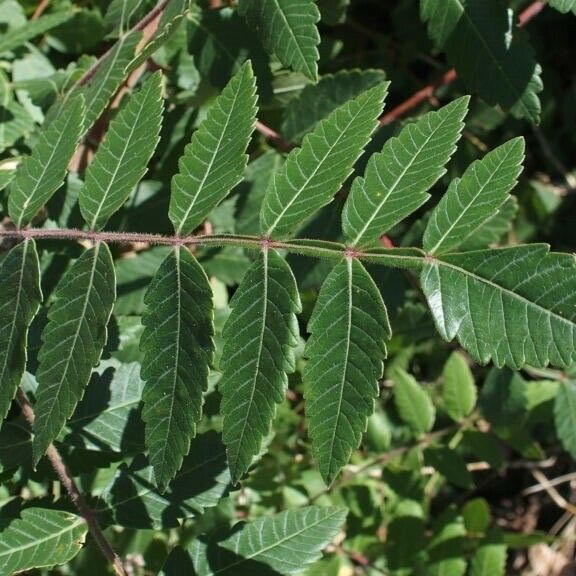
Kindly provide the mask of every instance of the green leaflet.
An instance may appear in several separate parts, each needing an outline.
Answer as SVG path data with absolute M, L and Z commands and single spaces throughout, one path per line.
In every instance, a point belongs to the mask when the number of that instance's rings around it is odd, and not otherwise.
M 18 166 L 15 176 L 10 186 L 8 207 L 9 215 L 19 229 L 29 223 L 36 213 L 52 196 L 63 182 L 67 167 L 75 151 L 82 132 L 84 109 L 84 99 L 80 96 L 73 99 L 50 125 L 41 132 L 39 139 L 33 150 L 31 155 L 23 159 Z
M 473 410 L 476 404 L 477 396 L 477 391 L 472 373 L 464 356 L 459 352 L 453 352 L 444 366 L 443 375 L 443 407 L 450 417 L 457 422 L 461 421 L 468 416 Z
M 576 382 L 569 380 L 561 383 L 557 394 L 554 401 L 554 420 L 557 435 L 566 451 L 570 453 L 572 458 L 576 459 Z
M 411 375 L 401 369 L 395 369 L 393 373 L 394 387 L 394 399 L 396 407 L 400 416 L 408 425 L 416 435 L 422 435 L 430 431 L 434 425 L 436 413 L 434 405 L 429 395 Z
M 134 94 L 111 123 L 106 137 L 86 171 L 85 184 L 79 192 L 79 202 L 81 213 L 91 229 L 97 230 L 103 227 L 111 215 L 119 209 L 145 173 L 147 165 L 158 143 L 163 111 L 162 88 L 162 74 L 157 72 L 146 80 L 139 92 Z
M 25 369 L 27 336 L 28 329 L 39 308 L 42 298 L 38 257 L 34 240 L 25 240 L 10 251 L 2 261 L 0 269 L 0 281 L 2 288 L 0 295 L 0 423 L 5 418 Z
M 145 329 L 139 346 L 144 355 L 142 366 L 142 377 L 146 382 L 143 394 L 144 406 L 142 415 L 146 425 L 146 442 L 158 487 L 163 491 L 181 466 L 183 457 L 189 452 L 191 439 L 196 435 L 196 424 L 200 419 L 202 411 L 202 396 L 208 385 L 209 365 L 212 361 L 214 351 L 212 313 L 212 291 L 204 270 L 186 248 L 182 247 L 171 251 L 161 265 L 145 295 L 146 310 L 142 320 Z
M 476 231 L 475 235 L 467 238 L 458 248 L 461 251 L 475 250 L 485 248 L 500 241 L 506 233 L 510 230 L 512 222 L 518 211 L 518 202 L 515 196 L 508 195 L 504 203 L 493 216 L 482 224 Z
M 359 446 L 362 433 L 366 430 L 367 420 L 374 410 L 374 402 L 379 393 L 378 380 L 383 374 L 383 364 L 386 354 L 385 342 L 391 335 L 386 309 L 380 293 L 369 274 L 358 260 L 346 259 L 335 267 L 324 282 L 308 326 L 310 334 L 304 353 L 308 360 L 303 375 L 309 431 L 312 442 L 312 449 L 324 481 L 330 484 L 348 460 L 353 450 Z
M 475 553 L 472 559 L 470 570 L 470 576 L 505 576 L 505 569 L 507 553 L 506 545 L 493 543 L 489 543 L 480 546 Z
M 261 230 L 267 236 L 275 238 L 283 238 L 292 234 L 324 205 L 328 204 L 351 172 L 353 166 L 377 125 L 377 118 L 382 108 L 382 103 L 387 93 L 388 83 L 383 83 L 368 90 L 336 109 L 326 118 L 319 122 L 313 131 L 305 136 L 301 148 L 293 150 L 271 184 L 265 196 L 260 216 Z
M 0 153 L 2 153 L 21 138 L 26 136 L 35 129 L 34 121 L 27 110 L 15 100 L 12 87 L 8 78 L 4 72 L 0 70 Z M 4 187 L 0 183 L 0 189 Z
M 485 363 L 492 359 L 499 366 L 507 365 L 516 368 L 526 364 L 543 367 L 551 363 L 558 366 L 568 366 L 576 357 L 576 269 L 574 256 L 567 254 L 549 253 L 549 246 L 537 244 L 500 249 L 483 250 L 462 254 L 447 255 L 425 263 L 421 276 L 421 283 L 439 331 L 444 339 L 451 340 L 455 337 L 479 362 Z
M 538 123 L 541 109 L 538 93 L 542 90 L 541 69 L 534 57 L 532 48 L 524 32 L 517 28 L 514 19 L 510 17 L 506 3 L 502 0 L 447 0 L 440 2 L 436 0 L 421 0 L 421 14 L 428 24 L 429 34 L 437 46 L 443 46 L 450 60 L 469 90 L 476 92 L 490 105 L 498 104 L 509 109 L 516 116 Z
M 316 123 L 328 116 L 335 109 L 370 88 L 385 81 L 386 76 L 384 72 L 380 70 L 366 69 L 368 70 L 343 70 L 333 75 L 322 76 L 318 83 L 305 86 L 299 96 L 290 100 L 285 110 L 281 132 L 287 141 L 298 141 L 316 125 Z
M 72 559 L 81 550 L 83 541 L 88 529 L 87 525 L 83 518 L 63 511 L 39 508 L 25 508 L 20 513 L 20 518 L 9 520 L 6 525 L 0 527 L 0 574 L 7 576 L 36 568 L 51 567 L 65 563 Z
M 273 249 L 262 253 L 257 261 L 251 266 L 230 302 L 232 311 L 223 329 L 224 346 L 221 363 L 222 376 L 219 386 L 222 396 L 221 411 L 224 417 L 223 440 L 227 447 L 228 457 L 233 483 L 237 481 L 248 469 L 254 457 L 260 453 L 263 438 L 269 433 L 277 404 L 283 400 L 288 381 L 287 373 L 295 370 L 294 348 L 298 342 L 299 331 L 296 316 L 301 310 L 299 295 L 293 274 L 287 263 Z
M 246 62 L 223 90 L 210 109 L 206 118 L 194 134 L 179 163 L 179 174 L 173 177 L 169 216 L 178 235 L 185 236 L 193 231 L 242 178 L 248 157 L 245 152 L 254 128 L 256 111 L 255 79 L 250 62 Z
M 0 40 L 0 53 L 8 51 L 18 47 L 35 37 L 40 35 L 62 24 L 68 20 L 73 16 L 74 12 L 70 10 L 52 14 L 44 15 L 39 19 L 34 21 L 29 21 L 24 25 L 18 28 L 14 28 L 3 34 Z
M 320 13 L 314 0 L 240 0 L 239 11 L 256 31 L 266 51 L 271 54 L 275 54 L 284 65 L 302 73 L 315 82 L 318 74 L 317 62 L 319 58 L 318 46 L 320 42 L 320 37 L 316 25 L 320 18 Z
M 576 15 L 576 0 L 548 0 L 548 4 L 561 12 L 566 13 L 571 11 Z
M 462 179 L 453 179 L 446 193 L 432 213 L 424 234 L 423 246 L 427 253 L 446 253 L 454 250 L 474 237 L 482 227 L 497 215 L 500 209 L 509 197 L 509 192 L 517 184 L 517 178 L 521 171 L 524 154 L 524 138 L 515 138 L 493 150 L 481 159 L 472 163 L 465 172 Z
M 82 254 L 64 275 L 55 290 L 55 300 L 48 313 L 48 323 L 42 333 L 42 346 L 39 353 L 39 365 L 36 376 L 38 383 L 33 448 L 35 463 L 40 459 L 51 442 L 58 436 L 66 421 L 72 414 L 86 387 L 94 366 L 98 363 L 106 338 L 106 328 L 115 299 L 115 278 L 112 257 L 106 244 L 100 243 Z
M 388 140 L 380 153 L 373 154 L 368 163 L 364 177 L 358 176 L 353 182 L 342 216 L 344 233 L 352 246 L 365 247 L 377 244 L 379 237 L 427 201 L 429 197 L 427 191 L 446 171 L 444 167 L 456 149 L 456 144 L 464 125 L 462 121 L 467 111 L 469 97 L 461 97 L 437 111 L 430 112 L 403 129 L 398 136 Z
M 228 537 L 215 541 L 194 540 L 189 549 L 195 570 L 195 576 L 229 575 L 234 576 L 252 576 L 256 574 L 280 574 L 285 575 L 300 574 L 307 566 L 321 557 L 321 551 L 337 534 L 346 518 L 347 509 L 339 507 L 328 507 L 310 506 L 295 510 L 290 510 L 270 516 L 260 518 L 250 523 L 235 526 L 234 532 Z

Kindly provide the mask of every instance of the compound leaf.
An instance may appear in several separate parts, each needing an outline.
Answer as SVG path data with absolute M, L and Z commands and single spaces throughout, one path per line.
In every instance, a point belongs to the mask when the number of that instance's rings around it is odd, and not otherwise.
M 0 269 L 0 277 L 2 288 L 0 295 L 0 422 L 5 418 L 25 369 L 27 336 L 28 329 L 39 308 L 42 298 L 38 257 L 34 241 L 29 239 L 14 247 L 3 259 Z
M 181 466 L 183 457 L 189 452 L 191 438 L 196 434 L 196 424 L 201 417 L 203 392 L 207 389 L 209 368 L 214 353 L 212 313 L 212 292 L 204 270 L 186 248 L 175 248 L 162 263 L 145 296 L 146 309 L 142 321 L 145 328 L 139 347 L 144 354 L 142 366 L 142 377 L 146 382 L 143 395 L 144 404 L 143 417 L 146 424 L 146 445 L 149 450 L 151 463 L 154 468 L 156 483 L 163 491 Z
M 318 46 L 320 42 L 320 37 L 316 25 L 320 18 L 320 13 L 314 0 L 241 0 L 239 7 L 240 12 L 257 32 L 266 51 L 277 56 L 284 65 L 302 73 L 312 80 L 316 81 L 318 72 L 317 62 L 319 58 Z
M 81 96 L 75 98 L 63 109 L 61 114 L 46 128 L 41 133 L 31 155 L 22 160 L 17 169 L 15 177 L 10 186 L 8 207 L 9 215 L 19 229 L 29 223 L 36 213 L 52 196 L 63 182 L 67 167 L 75 151 L 82 132 L 84 109 L 84 102 Z
M 411 375 L 401 369 L 397 368 L 393 372 L 394 388 L 394 399 L 396 407 L 400 416 L 417 435 L 423 435 L 431 430 L 435 421 L 435 408 L 429 395 Z
M 417 121 L 405 127 L 398 136 L 388 140 L 382 151 L 371 156 L 364 177 L 357 177 L 354 181 L 344 209 L 342 218 L 345 235 L 352 246 L 364 247 L 376 244 L 380 236 L 423 204 L 429 197 L 427 191 L 446 171 L 444 167 L 454 152 L 462 129 L 464 125 L 462 121 L 467 111 L 468 97 L 461 97 L 437 111 L 429 112 Z
M 571 455 L 576 460 L 576 383 L 570 380 L 561 383 L 554 402 L 554 417 L 556 432 L 563 446 Z
M 509 192 L 515 185 L 522 168 L 521 164 L 524 157 L 524 140 L 520 137 L 509 141 L 490 152 L 483 158 L 472 163 L 468 168 L 461 179 L 454 179 L 446 193 L 432 213 L 424 234 L 423 243 L 424 249 L 429 253 L 444 253 L 452 251 L 475 236 L 482 227 L 497 215 L 500 209 L 509 197 Z
M 566 366 L 576 359 L 576 263 L 573 255 L 550 253 L 548 245 L 536 244 L 509 248 L 481 250 L 463 254 L 453 254 L 426 261 L 421 276 L 421 283 L 437 326 L 443 338 L 450 341 L 455 337 L 480 363 L 487 363 L 491 358 L 499 366 L 507 365 L 516 369 L 526 364 L 543 367 L 551 363 L 558 366 Z
M 267 190 L 260 215 L 261 228 L 263 233 L 274 238 L 285 237 L 293 233 L 318 210 L 329 202 L 349 175 L 355 162 L 362 152 L 377 124 L 377 118 L 382 108 L 382 103 L 387 92 L 388 83 L 381 83 L 342 105 L 317 124 L 316 128 L 304 138 L 301 148 L 293 150 Z
M 10 575 L 38 568 L 48 568 L 58 565 L 64 564 L 76 556 L 81 549 L 88 529 L 84 519 L 70 513 L 56 510 L 37 508 L 25 508 L 20 513 L 20 518 L 8 520 L 4 525 L 4 518 L 0 527 L 0 574 Z
M 82 254 L 64 275 L 55 290 L 55 300 L 48 313 L 48 323 L 42 333 L 42 346 L 39 353 L 39 365 L 36 376 L 38 383 L 33 447 L 35 463 L 39 460 L 49 445 L 60 433 L 67 419 L 71 416 L 89 381 L 93 367 L 97 365 L 106 339 L 106 328 L 115 299 L 115 278 L 113 261 L 108 246 L 102 242 Z
M 102 229 L 110 216 L 120 208 L 143 175 L 158 142 L 163 110 L 161 73 L 157 72 L 145 82 L 139 92 L 132 96 L 127 105 L 123 107 L 111 123 L 105 140 L 99 148 L 86 173 L 85 184 L 79 192 L 79 204 L 82 215 L 92 229 Z
M 255 125 L 256 104 L 255 79 L 250 62 L 246 62 L 217 98 L 200 127 L 194 134 L 179 163 L 179 172 L 172 180 L 172 192 L 169 211 L 169 216 L 178 235 L 186 236 L 193 231 L 242 178 L 248 157 L 245 152 Z
M 296 315 L 301 309 L 298 291 L 294 277 L 288 264 L 273 249 L 262 253 L 257 261 L 250 267 L 230 303 L 232 311 L 223 329 L 224 346 L 221 364 L 222 376 L 219 385 L 222 396 L 221 411 L 224 417 L 223 440 L 227 447 L 229 463 L 233 481 L 237 481 L 250 466 L 254 457 L 260 452 L 263 438 L 269 433 L 277 404 L 283 400 L 287 384 L 287 373 L 294 371 L 295 363 L 293 348 L 297 345 L 299 333 Z
M 538 93 L 542 90 L 541 68 L 534 58 L 532 47 L 523 31 L 518 28 L 509 13 L 506 3 L 502 0 L 487 2 L 483 0 L 447 0 L 441 3 L 434 0 L 421 0 L 421 15 L 428 23 L 429 34 L 437 46 L 443 46 L 450 60 L 469 90 L 477 93 L 490 105 L 498 104 L 510 110 L 514 115 L 538 123 L 541 109 Z
M 328 507 L 310 506 L 295 510 L 289 510 L 270 516 L 260 518 L 252 522 L 236 526 L 232 535 L 217 541 L 194 540 L 189 549 L 197 576 L 227 575 L 234 576 L 250 576 L 256 574 L 280 574 L 285 575 L 300 574 L 304 568 L 320 558 L 322 549 L 329 544 L 339 531 L 346 518 L 347 509 L 339 507 Z
M 391 336 L 386 309 L 380 293 L 373 280 L 358 260 L 346 259 L 335 267 L 324 282 L 308 326 L 310 336 L 304 352 L 308 360 L 303 374 L 306 407 L 313 452 L 324 480 L 328 485 L 347 462 L 353 450 L 358 447 L 362 434 L 366 429 L 368 417 L 373 413 L 375 400 L 379 394 L 378 380 L 383 374 L 383 362 L 386 355 L 385 340 Z

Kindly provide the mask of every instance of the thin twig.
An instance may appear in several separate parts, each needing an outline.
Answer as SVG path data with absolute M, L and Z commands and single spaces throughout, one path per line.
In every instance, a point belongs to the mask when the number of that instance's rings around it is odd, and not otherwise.
M 31 17 L 31 21 L 33 21 L 39 19 L 40 17 L 46 9 L 48 7 L 50 0 L 41 0 L 37 6 L 32 16 Z
M 124 568 L 121 560 L 114 550 L 101 529 L 92 510 L 88 505 L 83 495 L 76 484 L 72 475 L 63 460 L 57 448 L 51 443 L 46 453 L 47 458 L 67 492 L 72 502 L 86 522 L 92 536 L 100 548 L 103 554 L 112 565 L 117 576 L 128 576 Z M 31 403 L 23 390 L 20 387 L 17 392 L 17 400 L 21 408 L 23 415 L 31 426 L 34 424 L 35 416 Z
M 576 516 L 576 506 L 575 506 L 562 497 L 545 475 L 539 469 L 535 469 L 530 471 L 535 479 L 539 482 L 547 493 L 557 506 L 575 516 Z

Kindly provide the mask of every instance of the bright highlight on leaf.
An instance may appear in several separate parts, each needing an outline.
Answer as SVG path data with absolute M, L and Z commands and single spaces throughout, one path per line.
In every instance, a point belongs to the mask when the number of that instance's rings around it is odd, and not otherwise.
M 197 576 L 227 575 L 232 576 L 250 576 L 256 574 L 279 574 L 286 575 L 299 574 L 310 564 L 320 558 L 322 549 L 332 541 L 345 521 L 347 509 L 339 507 L 328 507 L 311 506 L 289 511 L 257 519 L 253 522 L 237 526 L 233 534 L 224 539 L 214 542 L 195 539 L 189 549 Z
M 72 414 L 86 387 L 94 366 L 98 363 L 107 335 L 106 328 L 115 299 L 115 277 L 113 261 L 108 246 L 100 242 L 95 247 L 84 252 L 65 274 L 56 288 L 54 302 L 48 312 L 48 322 L 42 334 L 42 346 L 39 353 L 39 365 L 36 376 L 38 382 L 33 448 L 35 463 L 40 459 L 52 441 L 58 436 L 66 421 Z
M 518 176 L 522 169 L 521 163 L 524 157 L 524 139 L 516 138 L 498 147 L 483 158 L 472 163 L 468 168 L 461 179 L 454 179 L 446 193 L 432 213 L 423 238 L 423 245 L 426 253 L 446 253 L 454 250 L 474 237 L 483 226 L 496 216 L 509 197 L 510 190 L 516 185 Z
M 425 263 L 421 278 L 422 287 L 440 333 L 445 340 L 456 338 L 480 363 L 486 363 L 491 359 L 499 366 L 507 365 L 516 368 L 528 364 L 533 366 L 544 367 L 551 363 L 557 366 L 567 366 L 576 359 L 576 262 L 573 255 L 550 253 L 547 245 L 531 245 L 447 255 Z
M 446 171 L 444 167 L 456 149 L 456 143 L 464 126 L 463 119 L 467 111 L 469 97 L 462 97 L 436 111 L 430 112 L 403 129 L 398 136 L 388 140 L 382 151 L 371 156 L 364 177 L 357 177 L 354 181 L 343 212 L 343 230 L 351 246 L 364 247 L 376 244 L 381 236 L 427 201 L 430 195 L 426 193 Z
M 362 434 L 366 429 L 368 417 L 374 412 L 374 402 L 379 393 L 378 380 L 383 374 L 383 364 L 386 354 L 385 342 L 391 335 L 386 309 L 379 291 L 368 273 L 358 260 L 346 259 L 337 265 L 324 282 L 308 327 L 310 334 L 305 350 L 308 361 L 303 374 L 305 389 L 306 409 L 313 452 L 325 483 L 330 484 L 349 459 L 352 452 L 359 445 Z
M 561 12 L 566 13 L 570 11 L 576 14 L 576 0 L 549 0 L 548 4 Z
M 320 13 L 314 0 L 241 0 L 239 6 L 240 13 L 244 16 L 257 33 L 266 51 L 277 56 L 284 65 L 304 74 L 313 81 L 317 80 L 317 63 L 319 56 L 317 47 L 321 41 L 316 25 L 320 18 Z
M 224 417 L 223 440 L 227 447 L 228 458 L 233 482 L 237 481 L 249 468 L 255 456 L 259 454 L 263 439 L 269 433 L 277 404 L 283 401 L 288 382 L 287 374 L 295 370 L 294 348 L 298 342 L 299 331 L 296 316 L 301 310 L 298 290 L 290 267 L 274 250 L 264 251 L 247 272 L 230 303 L 232 311 L 223 329 L 224 347 L 221 363 L 222 376 L 219 385 L 222 396 L 221 411 Z
M 9 521 L 8 525 L 1 531 L 0 546 L 0 574 L 10 575 L 38 568 L 48 568 L 66 563 L 77 555 L 80 551 L 88 528 L 84 519 L 67 512 L 41 508 L 25 508 L 20 512 L 20 517 Z
M 301 148 L 291 152 L 282 168 L 277 174 L 265 196 L 260 217 L 261 229 L 266 236 L 277 238 L 284 238 L 292 234 L 323 206 L 328 204 L 350 174 L 354 164 L 362 152 L 377 124 L 377 118 L 381 111 L 387 91 L 388 83 L 383 83 L 368 90 L 338 108 L 326 118 L 318 123 L 314 130 L 304 138 Z
M 28 329 L 39 308 L 42 298 L 38 257 L 34 240 L 25 240 L 10 251 L 1 262 L 0 271 L 1 286 L 0 297 L 0 424 L 6 416 L 24 372 L 26 361 L 26 350 Z
M 148 289 L 145 298 L 146 309 L 142 321 L 145 328 L 139 347 L 144 354 L 142 366 L 142 378 L 147 382 L 143 394 L 144 406 L 142 415 L 146 425 L 146 445 L 150 453 L 156 484 L 163 491 L 181 466 L 183 457 L 189 452 L 191 439 L 196 435 L 196 423 L 201 419 L 203 392 L 207 389 L 209 368 L 214 352 L 212 316 L 212 291 L 204 270 L 185 247 L 173 249 L 163 262 Z
M 38 211 L 52 196 L 63 182 L 67 167 L 75 151 L 83 129 L 84 102 L 81 96 L 72 99 L 51 124 L 41 132 L 39 139 L 30 156 L 23 159 L 18 166 L 15 177 L 10 186 L 8 209 L 11 218 L 19 229 L 29 223 Z
M 96 230 L 103 227 L 111 215 L 121 207 L 144 174 L 148 163 L 158 143 L 163 111 L 162 86 L 162 74 L 158 72 L 146 80 L 139 92 L 135 93 L 110 124 L 106 138 L 99 148 L 92 162 L 86 171 L 85 184 L 79 193 L 79 202 L 81 213 L 91 229 Z
M 256 109 L 256 88 L 254 75 L 250 63 L 246 62 L 216 99 L 200 127 L 194 134 L 179 163 L 179 173 L 172 180 L 172 192 L 170 204 L 169 215 L 177 234 L 181 236 L 189 235 L 226 196 L 234 186 L 241 181 L 248 157 L 245 153 L 255 125 Z

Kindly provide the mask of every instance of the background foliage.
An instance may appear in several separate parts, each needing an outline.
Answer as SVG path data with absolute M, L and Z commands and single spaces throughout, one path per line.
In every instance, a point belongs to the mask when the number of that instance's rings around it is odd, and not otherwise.
M 0 0 L 0 416 L 5 417 L 0 430 L 0 574 L 176 574 L 436 575 L 566 574 L 573 569 L 576 432 L 576 324 L 574 127 L 576 87 L 571 42 L 576 2 L 503 0 L 278 0 L 200 1 L 96 0 L 92 2 Z M 204 238 L 185 245 L 177 240 L 193 234 Z

